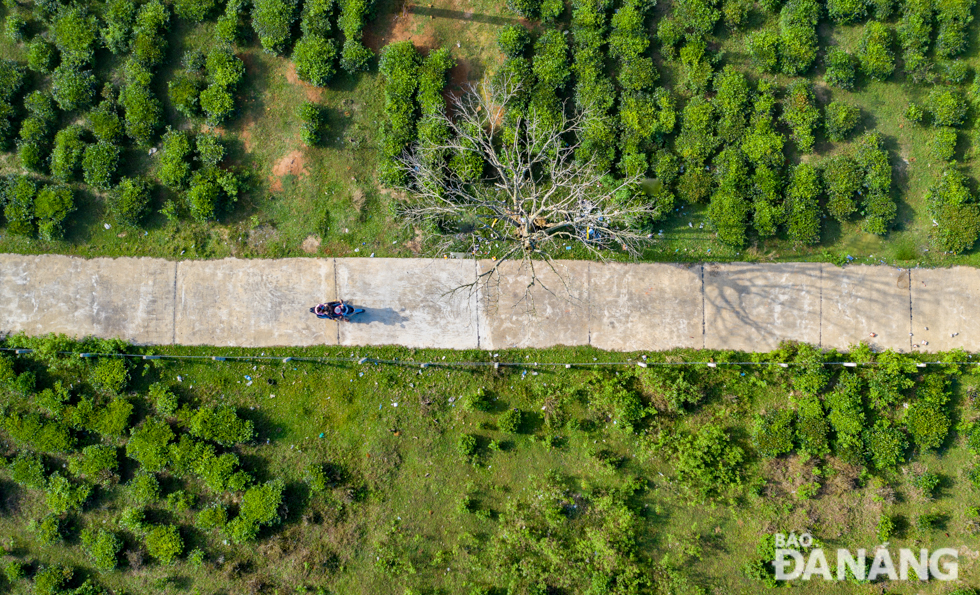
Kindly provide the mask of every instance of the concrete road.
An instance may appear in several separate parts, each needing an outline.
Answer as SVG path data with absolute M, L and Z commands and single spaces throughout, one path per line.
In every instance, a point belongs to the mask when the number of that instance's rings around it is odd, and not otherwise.
M 817 263 L 742 263 L 697 265 L 596 263 L 564 260 L 554 268 L 538 265 L 538 282 L 529 288 L 527 272 L 508 262 L 489 283 L 477 283 L 478 275 L 493 265 L 485 261 L 442 259 L 309 259 L 188 261 L 174 262 L 148 258 L 82 259 L 55 255 L 29 256 L 0 254 L 0 332 L 63 333 L 78 336 L 118 337 L 137 344 L 176 344 L 257 347 L 281 345 L 395 345 L 465 349 L 590 345 L 609 350 L 658 350 L 682 347 L 766 351 L 788 339 L 842 350 L 861 341 L 901 351 L 980 350 L 980 271 L 968 268 L 903 270 L 890 267 L 851 266 L 843 268 Z M 367 310 L 348 324 L 315 319 L 307 310 L 316 303 L 342 297 Z

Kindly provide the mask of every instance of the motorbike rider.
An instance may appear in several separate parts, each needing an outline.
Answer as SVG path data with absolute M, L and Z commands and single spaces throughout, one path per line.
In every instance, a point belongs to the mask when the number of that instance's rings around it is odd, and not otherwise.
M 341 300 L 328 303 L 326 304 L 320 304 L 309 310 L 319 318 L 326 318 L 332 320 L 341 320 L 349 323 L 349 319 L 344 314 L 347 305 Z

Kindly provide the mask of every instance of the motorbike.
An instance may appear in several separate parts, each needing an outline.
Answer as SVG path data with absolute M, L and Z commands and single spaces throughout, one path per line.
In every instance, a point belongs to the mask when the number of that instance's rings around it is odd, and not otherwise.
M 320 304 L 316 307 L 310 308 L 310 312 L 315 314 L 318 318 L 325 319 L 329 319 L 343 321 L 349 321 L 350 317 L 364 312 L 365 310 L 343 302 L 332 302 L 325 304 Z M 339 306 L 341 309 L 340 313 L 335 313 L 335 308 Z

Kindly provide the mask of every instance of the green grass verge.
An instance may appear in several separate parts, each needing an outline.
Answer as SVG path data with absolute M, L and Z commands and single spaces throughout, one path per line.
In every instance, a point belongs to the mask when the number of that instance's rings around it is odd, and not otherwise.
M 131 506 L 127 486 L 139 465 L 125 456 L 125 438 L 101 440 L 118 448 L 120 468 L 98 485 L 82 511 L 63 515 L 64 540 L 45 546 L 25 527 L 48 512 L 42 491 L 15 485 L 8 470 L 0 472 L 0 532 L 5 562 L 24 562 L 27 577 L 2 584 L 7 593 L 33 593 L 32 578 L 44 564 L 75 567 L 74 587 L 88 576 L 117 593 L 505 593 L 532 593 L 537 579 L 552 592 L 583 593 L 594 583 L 604 592 L 758 594 L 768 589 L 746 575 L 745 566 L 757 561 L 759 537 L 776 532 L 811 532 L 828 548 L 873 549 L 882 539 L 877 529 L 882 514 L 896 521 L 890 547 L 961 548 L 958 585 L 980 587 L 976 556 L 978 490 L 967 477 L 977 458 L 964 442 L 980 412 L 974 398 L 980 377 L 970 366 L 903 367 L 886 377 L 905 381 L 888 407 L 874 409 L 869 388 L 860 389 L 864 426 L 886 419 L 904 432 L 905 403 L 923 401 L 928 378 L 954 375 L 942 413 L 953 425 L 938 449 L 922 452 L 909 447 L 895 468 L 880 472 L 835 453 L 811 457 L 794 450 L 776 458 L 761 457 L 754 445 L 753 427 L 759 413 L 798 406 L 805 375 L 818 369 L 793 364 L 814 361 L 813 352 L 788 346 L 769 354 L 693 351 L 634 354 L 605 353 L 590 348 L 502 351 L 498 354 L 393 348 L 242 349 L 166 347 L 129 352 L 187 356 L 263 356 L 277 360 L 130 360 L 129 380 L 118 396 L 107 391 L 97 358 L 16 356 L 14 372 L 34 371 L 37 389 L 19 395 L 8 378 L 0 392 L 3 413 L 40 409 L 36 393 L 59 380 L 70 388 L 72 406 L 87 395 L 97 403 L 119 397 L 134 404 L 131 427 L 155 413 L 147 394 L 151 383 L 164 383 L 187 409 L 169 419 L 177 434 L 187 434 L 187 417 L 204 406 L 230 405 L 255 426 L 254 440 L 218 451 L 235 453 L 257 482 L 280 478 L 286 484 L 280 523 L 264 528 L 253 543 L 234 545 L 220 532 L 195 528 L 196 513 L 214 501 L 227 505 L 231 517 L 241 502 L 242 492 L 214 493 L 198 479 L 159 472 L 162 496 L 147 506 L 147 522 L 178 525 L 185 551 L 172 566 L 149 559 L 138 533 L 120 524 L 120 515 Z M 727 432 L 724 449 L 741 449 L 744 461 L 727 468 L 734 476 L 691 474 L 691 457 L 699 461 L 700 450 L 684 446 L 686 437 L 704 435 L 715 426 Z M 815 581 L 793 583 L 793 593 L 948 593 L 948 583 L 888 582 L 871 586 Z M 78 539 L 83 527 L 102 527 L 121 535 L 124 545 L 115 570 L 98 572 Z M 845 374 L 872 381 L 877 367 L 827 367 L 829 383 L 817 393 L 826 403 Z M 114 348 L 94 341 L 81 345 L 14 338 L 12 342 L 94 352 Z M 311 463 L 328 470 L 328 487 L 315 494 L 304 478 Z M 404 364 L 282 360 L 286 356 L 398 360 Z M 5 459 L 32 446 L 0 429 Z M 182 490 L 192 495 L 190 510 L 167 505 L 167 495 Z M 938 475 L 938 486 L 929 494 L 912 482 L 926 471 Z M 525 365 L 467 368 L 455 362 L 526 361 Z M 77 454 L 46 453 L 47 469 L 58 469 Z M 96 433 L 72 429 L 80 447 L 101 441 Z M 657 367 L 654 362 L 712 361 L 720 365 Z M 858 351 L 848 359 L 888 361 L 889 357 Z M 679 377 L 690 386 L 686 402 L 676 398 Z M 788 362 L 792 365 L 725 365 L 724 362 Z M 516 426 L 505 420 L 515 407 L 524 413 Z M 938 516 L 932 527 L 918 521 L 927 512 Z M 599 362 L 634 362 L 627 366 L 590 367 Z M 204 562 L 196 563 L 188 553 L 201 548 Z

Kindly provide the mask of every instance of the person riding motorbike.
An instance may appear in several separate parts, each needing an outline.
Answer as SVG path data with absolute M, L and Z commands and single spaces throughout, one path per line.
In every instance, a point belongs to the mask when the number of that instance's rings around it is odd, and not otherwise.
M 347 305 L 341 300 L 328 303 L 326 304 L 320 304 L 310 309 L 310 312 L 314 313 L 318 318 L 326 318 L 332 320 L 341 320 L 349 323 L 349 319 L 344 314 Z

